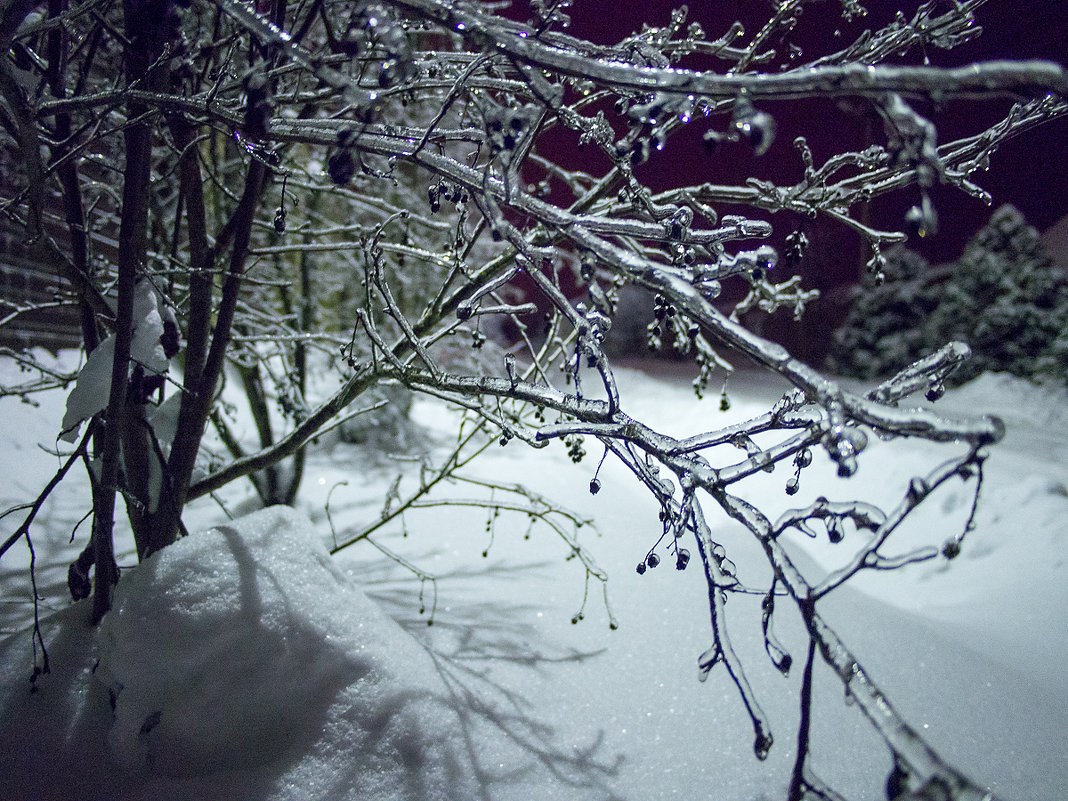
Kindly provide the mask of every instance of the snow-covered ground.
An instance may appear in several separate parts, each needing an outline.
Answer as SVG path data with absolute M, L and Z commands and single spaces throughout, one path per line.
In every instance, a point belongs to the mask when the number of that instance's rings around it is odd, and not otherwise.
M 533 452 L 516 442 L 489 450 L 466 473 L 527 486 L 596 521 L 578 531 L 580 543 L 609 575 L 608 595 L 615 631 L 595 581 L 581 622 L 570 622 L 582 604 L 584 570 L 556 534 L 519 513 L 502 512 L 489 536 L 486 511 L 454 506 L 406 512 L 407 538 L 394 525 L 375 540 L 438 581 L 432 586 L 366 543 L 327 557 L 332 524 L 339 539 L 380 514 L 382 498 L 402 468 L 401 495 L 418 481 L 418 464 L 375 459 L 352 445 L 325 446 L 310 457 L 298 511 L 271 509 L 231 522 L 213 502 L 197 502 L 186 517 L 195 534 L 137 566 L 127 543 L 116 607 L 98 631 L 85 628 L 86 606 L 68 604 L 65 568 L 84 542 L 87 526 L 69 535 L 88 508 L 84 476 L 71 476 L 46 506 L 32 531 L 51 670 L 29 694 L 32 658 L 26 546 L 20 543 L 0 561 L 0 736 L 0 798 L 307 799 L 781 799 L 794 755 L 799 675 L 783 679 L 762 651 L 759 597 L 733 596 L 728 605 L 732 638 L 778 738 L 766 762 L 754 759 L 749 721 L 725 670 L 697 682 L 697 658 L 710 644 L 706 592 L 699 570 L 674 571 L 671 560 L 639 577 L 633 568 L 660 536 L 656 507 L 619 465 L 605 461 L 597 496 L 587 490 L 600 454 L 587 440 L 588 457 L 576 467 L 560 445 Z M 1006 799 L 1053 799 L 1068 789 L 1068 634 L 1068 392 L 1000 376 L 985 376 L 937 402 L 945 413 L 997 413 L 1007 421 L 1007 439 L 991 451 L 975 530 L 965 539 L 961 556 L 860 578 L 827 599 L 826 614 L 898 708 L 950 761 Z M 817 670 L 812 766 L 849 798 L 880 798 L 890 759 L 829 670 Z M 819 460 L 802 474 L 800 494 L 787 498 L 784 470 L 749 478 L 743 490 L 771 514 L 816 498 L 899 498 L 911 475 L 938 455 L 938 447 L 873 439 L 856 478 L 841 481 Z M 773 379 L 747 373 L 731 379 L 731 412 L 719 413 L 717 397 L 696 404 L 686 383 L 625 370 L 619 376 L 626 411 L 670 434 L 690 433 L 764 410 L 783 390 Z M 59 464 L 36 444 L 55 445 L 64 399 L 55 392 L 36 407 L 0 399 L 0 507 L 31 499 Z M 956 483 L 938 490 L 895 537 L 902 552 L 920 543 L 939 545 L 962 528 L 971 506 L 971 489 Z M 743 530 L 709 507 L 713 530 L 750 584 L 766 582 L 767 568 Z M 789 546 L 801 567 L 816 574 L 841 561 L 851 539 L 835 547 L 798 536 Z M 448 445 L 452 413 L 418 401 L 413 413 L 438 451 Z M 776 618 L 777 634 L 798 659 L 805 653 L 800 620 L 784 606 Z M 224 498 L 232 513 L 249 509 L 240 485 Z M 453 487 L 444 495 L 471 497 L 474 488 Z M 13 530 L 16 514 L 2 521 L 1 536 Z M 436 585 L 434 626 L 426 626 Z

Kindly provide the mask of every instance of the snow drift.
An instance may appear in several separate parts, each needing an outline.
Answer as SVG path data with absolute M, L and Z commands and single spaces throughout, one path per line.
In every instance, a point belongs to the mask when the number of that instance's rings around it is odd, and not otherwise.
M 329 560 L 321 544 L 330 534 L 323 508 L 336 485 L 330 519 L 340 533 L 356 530 L 377 513 L 396 475 L 344 442 L 311 453 L 301 503 L 316 525 L 291 510 L 272 509 L 226 523 L 214 503 L 190 507 L 185 520 L 196 533 L 137 566 L 128 538 L 115 608 L 99 631 L 88 628 L 86 603 L 69 605 L 65 570 L 85 542 L 71 539 L 89 490 L 84 475 L 71 475 L 34 526 L 40 608 L 59 610 L 40 621 L 52 668 L 30 695 L 32 612 L 28 548 L 12 548 L 0 563 L 0 620 L 13 636 L 0 642 L 0 799 L 226 799 L 478 799 L 482 801 L 668 801 L 705 798 L 768 801 L 785 797 L 797 722 L 797 681 L 781 677 L 764 655 L 757 596 L 731 599 L 733 639 L 779 739 L 765 763 L 753 758 L 749 723 L 725 670 L 697 682 L 696 657 L 708 647 L 707 590 L 698 571 L 655 570 L 639 577 L 633 565 L 659 535 L 658 508 L 617 462 L 602 465 L 600 493 L 589 496 L 590 465 L 574 466 L 562 447 L 533 452 L 496 447 L 483 456 L 477 471 L 596 515 L 603 538 L 588 530 L 583 538 L 607 573 L 617 631 L 596 603 L 579 626 L 570 623 L 583 594 L 581 570 L 555 535 L 536 527 L 529 540 L 527 515 L 502 516 L 496 542 L 488 549 L 484 510 L 426 509 L 408 519 L 413 536 L 382 534 L 379 542 L 440 579 L 435 626 L 419 613 L 421 580 L 371 547 L 348 549 Z M 1064 520 L 1068 518 L 1068 392 L 1003 376 L 985 376 L 937 401 L 945 414 L 996 413 L 1006 421 L 1007 438 L 991 451 L 974 529 L 957 559 L 858 577 L 828 600 L 826 614 L 904 714 L 949 761 L 1008 799 L 1059 799 L 1068 783 L 1064 618 L 1068 615 Z M 880 798 L 890 765 L 884 749 L 828 670 L 816 668 L 813 768 L 851 798 Z M 786 497 L 782 473 L 753 475 L 750 491 L 768 505 L 806 503 L 818 492 L 841 492 L 883 503 L 930 457 L 915 444 L 873 439 L 859 475 L 841 484 L 830 464 L 814 464 L 797 497 Z M 11 505 L 34 493 L 55 471 L 55 457 L 25 443 L 53 442 L 64 396 L 42 393 L 39 408 L 4 398 L 0 492 Z M 687 380 L 657 381 L 636 372 L 619 371 L 631 412 L 670 433 L 707 423 L 708 406 L 694 405 Z M 970 487 L 955 485 L 917 509 L 912 526 L 894 536 L 903 551 L 960 530 L 971 506 Z M 743 418 L 765 411 L 781 393 L 765 376 L 734 377 L 731 414 Z M 799 535 L 788 543 L 805 572 L 827 570 L 854 540 L 834 546 Z M 456 419 L 438 404 L 417 399 L 412 414 L 430 441 L 450 442 Z M 748 558 L 747 540 L 723 520 L 716 529 L 748 577 L 764 562 Z M 777 619 L 776 634 L 795 656 L 808 641 L 797 615 Z M 225 499 L 236 511 L 253 492 L 235 483 Z M 418 482 L 418 464 L 404 480 Z
M 51 674 L 42 678 L 42 692 L 31 697 L 21 682 L 1 700 L 5 725 L 66 758 L 34 770 L 15 770 L 20 753 L 0 755 L 0 776 L 37 776 L 43 787 L 55 787 L 56 774 L 69 776 L 70 797 L 159 797 L 157 789 L 188 793 L 188 797 L 270 798 L 469 799 L 479 796 L 456 712 L 427 652 L 338 571 L 302 514 L 277 506 L 182 540 L 125 573 L 97 637 L 97 665 L 82 665 L 81 673 L 93 672 L 91 682 L 68 681 L 70 676 Z M 39 742 L 46 728 L 60 737 L 62 721 L 50 726 L 35 717 L 35 706 L 46 706 L 51 683 L 68 686 L 70 719 L 87 724 L 84 736 L 61 743 Z M 52 644 L 53 662 L 68 663 L 92 634 L 78 624 L 88 610 L 79 603 L 60 625 Z M 82 765 L 102 731 L 107 731 L 106 766 Z M 0 779 L 3 798 L 40 797 L 35 788 Z M 25 654 L 24 638 L 3 645 L 4 655 Z M 21 758 L 41 760 L 36 748 L 21 752 Z M 340 750 L 348 755 L 342 764 L 331 756 Z M 108 702 L 114 717 L 107 726 Z

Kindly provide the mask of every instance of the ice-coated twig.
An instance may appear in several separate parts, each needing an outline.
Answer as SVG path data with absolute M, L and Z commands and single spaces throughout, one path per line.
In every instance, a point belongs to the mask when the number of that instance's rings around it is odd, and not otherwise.
M 844 643 L 818 612 L 811 588 L 776 539 L 771 522 L 752 505 L 724 491 L 716 491 L 713 495 L 725 511 L 752 531 L 762 543 L 779 579 L 796 602 L 811 636 L 825 661 L 839 677 L 848 693 L 885 741 L 916 787 L 937 783 L 944 785 L 948 798 L 975 801 L 995 798 L 990 793 L 977 786 L 945 762 L 899 714 Z
M 771 74 L 721 75 L 684 70 L 647 68 L 636 70 L 629 64 L 591 59 L 579 54 L 548 46 L 531 37 L 496 37 L 489 20 L 466 7 L 446 3 L 441 0 L 390 0 L 392 5 L 424 17 L 474 40 L 492 42 L 497 52 L 506 54 L 517 61 L 563 75 L 596 81 L 631 90 L 733 98 L 743 92 L 754 98 L 794 98 L 814 95 L 880 95 L 890 92 L 926 94 L 941 92 L 946 96 L 988 95 L 995 93 L 1050 91 L 1068 94 L 1068 83 L 1062 68 L 1048 62 L 994 62 L 947 70 L 928 67 L 880 67 L 873 69 L 863 64 L 852 63 Z
M 732 586 L 735 581 L 723 573 L 722 560 L 716 553 L 716 545 L 712 540 L 700 506 L 694 506 L 692 519 L 708 586 L 709 605 L 714 641 L 712 647 L 701 655 L 698 660 L 699 678 L 703 681 L 718 662 L 723 662 L 737 688 L 753 726 L 755 738 L 753 746 L 756 757 L 761 760 L 766 759 L 773 744 L 773 739 L 768 720 L 757 700 L 739 659 L 732 646 L 727 632 L 724 587 Z

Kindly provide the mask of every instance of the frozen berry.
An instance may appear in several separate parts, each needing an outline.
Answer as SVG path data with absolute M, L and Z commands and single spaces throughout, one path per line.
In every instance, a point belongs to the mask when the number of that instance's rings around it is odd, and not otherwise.
M 910 236 L 922 238 L 933 235 L 937 228 L 937 215 L 928 202 L 920 206 L 913 206 L 906 212 L 905 221 Z
M 746 140 L 753 148 L 757 155 L 762 155 L 770 146 L 775 134 L 775 123 L 773 118 L 765 112 L 756 112 L 749 116 L 744 117 L 736 121 L 734 125 L 736 133 Z
M 356 168 L 355 161 L 351 152 L 349 149 L 342 149 L 333 154 L 328 161 L 328 173 L 333 183 L 338 186 L 344 186 L 354 177 Z

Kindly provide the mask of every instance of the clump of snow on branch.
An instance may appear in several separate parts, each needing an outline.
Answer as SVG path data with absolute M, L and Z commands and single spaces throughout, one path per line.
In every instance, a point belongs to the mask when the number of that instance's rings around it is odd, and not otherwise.
M 61 426 L 60 440 L 76 442 L 81 423 L 106 409 L 110 396 L 110 386 L 115 347 L 115 335 L 111 334 L 89 355 L 68 398 L 66 410 Z M 135 369 L 139 367 L 146 373 L 153 375 L 165 375 L 168 369 L 169 361 L 163 342 L 165 332 L 164 313 L 174 325 L 173 312 L 161 313 L 155 291 L 149 281 L 140 281 L 134 296 L 134 325 L 130 357 Z

